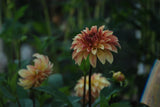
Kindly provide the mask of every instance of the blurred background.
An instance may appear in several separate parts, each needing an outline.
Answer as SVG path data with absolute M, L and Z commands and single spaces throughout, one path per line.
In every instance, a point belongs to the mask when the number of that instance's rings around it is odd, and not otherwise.
M 80 68 L 76 65 L 71 56 L 73 51 L 70 48 L 73 37 L 86 27 L 90 27 L 94 25 L 100 26 L 105 24 L 105 29 L 108 29 L 114 31 L 114 35 L 118 37 L 122 48 L 120 49 L 118 54 L 114 54 L 114 63 L 111 65 L 107 64 L 103 65 L 100 62 L 95 70 L 94 68 L 94 72 L 101 72 L 108 78 L 112 77 L 112 73 L 109 71 L 120 71 L 124 73 L 128 81 L 128 85 L 122 93 L 121 98 L 128 100 L 132 102 L 139 102 L 149 73 L 152 66 L 155 60 L 156 59 L 160 58 L 160 32 L 159 28 L 160 22 L 160 0 L 0 0 L 0 69 L 1 75 L 10 72 L 7 76 L 7 80 L 12 82 L 8 86 L 12 86 L 13 82 L 17 82 L 13 77 L 17 76 L 18 69 L 26 67 L 24 66 L 31 63 L 32 55 L 34 53 L 39 53 L 47 55 L 54 64 L 54 73 L 59 73 L 63 75 L 63 86 L 62 91 L 69 95 L 73 90 L 77 80 L 83 75 Z M 15 88 L 13 85 L 13 90 Z

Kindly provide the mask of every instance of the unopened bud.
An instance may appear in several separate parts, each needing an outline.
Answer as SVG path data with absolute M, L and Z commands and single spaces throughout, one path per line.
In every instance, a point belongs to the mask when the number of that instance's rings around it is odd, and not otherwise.
M 116 81 L 121 82 L 125 80 L 125 77 L 123 73 L 119 71 L 114 73 L 113 72 L 113 77 Z

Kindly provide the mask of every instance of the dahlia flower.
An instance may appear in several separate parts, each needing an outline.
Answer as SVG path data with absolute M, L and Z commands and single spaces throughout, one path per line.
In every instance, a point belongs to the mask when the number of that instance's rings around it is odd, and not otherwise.
M 91 91 L 92 101 L 93 103 L 95 99 L 99 96 L 100 92 L 104 87 L 108 87 L 110 84 L 110 82 L 104 77 L 102 77 L 102 74 L 98 73 L 94 73 L 91 77 Z M 81 77 L 81 78 L 76 85 L 74 89 L 76 91 L 76 95 L 80 97 L 84 96 L 83 95 L 84 81 L 84 77 Z M 86 79 L 86 93 L 85 98 L 87 103 L 89 100 L 88 96 L 89 92 L 89 77 L 87 74 Z
M 22 69 L 18 71 L 18 75 L 19 74 L 21 78 L 19 80 L 18 84 L 26 89 L 28 89 L 32 87 L 36 87 L 40 86 L 43 81 L 51 74 L 53 65 L 49 60 L 47 56 L 42 55 L 38 54 L 34 54 L 33 56 L 37 58 L 35 59 L 34 60 L 34 65 L 29 65 L 28 64 L 27 69 Z
M 89 54 L 89 60 L 91 65 L 95 68 L 96 66 L 97 60 L 97 56 L 98 58 L 102 64 L 105 64 L 106 60 L 110 63 L 114 62 L 113 61 L 113 57 L 111 52 L 113 52 L 117 53 L 117 49 L 116 46 L 120 47 L 120 44 L 118 42 L 118 38 L 115 36 L 114 36 L 112 31 L 107 30 L 103 30 L 105 26 L 104 25 L 100 27 L 97 30 L 97 26 L 92 26 L 90 30 L 86 26 L 86 29 L 82 31 L 81 32 L 81 33 L 76 35 L 73 39 L 72 45 L 71 48 L 72 49 L 74 50 L 72 55 L 72 59 L 74 59 L 76 64 L 80 65 L 83 59 L 85 59 L 86 60 Z

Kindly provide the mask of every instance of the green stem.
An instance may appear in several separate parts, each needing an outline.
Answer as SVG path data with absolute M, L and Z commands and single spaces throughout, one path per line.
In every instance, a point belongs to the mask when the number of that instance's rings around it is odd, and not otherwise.
M 30 98 L 32 99 L 33 103 L 33 107 L 35 107 L 35 97 L 34 90 L 32 88 L 30 91 Z
M 8 19 L 12 17 L 12 16 L 11 12 L 12 14 L 11 10 L 13 10 L 9 7 L 12 2 L 10 1 L 12 0 L 7 0 L 7 7 L 6 16 Z
M 18 66 L 20 69 L 21 65 L 21 58 L 20 51 L 21 43 L 22 42 L 18 41 L 15 43 L 16 49 L 16 56 L 18 60 Z
M 45 18 L 47 30 L 48 30 L 48 35 L 51 36 L 52 34 L 50 23 L 50 20 L 47 6 L 46 1 L 47 0 L 41 0 L 42 6 L 43 4 Z
M 83 95 L 83 107 L 85 107 L 85 102 L 86 90 L 86 74 L 84 74 L 84 82 Z
M 6 107 L 5 106 L 3 102 L 3 99 L 1 97 L 0 99 L 2 107 Z
M 17 97 L 16 98 L 18 105 L 18 107 L 21 107 L 20 103 Z
M 92 70 L 92 66 L 90 64 L 89 77 L 89 107 L 91 107 L 91 99 L 92 101 L 91 96 L 91 78 Z
M 2 26 L 2 0 L 0 0 L 0 30 Z
M 20 53 L 21 43 L 19 43 L 18 46 L 18 61 L 19 69 L 21 66 L 21 54 Z

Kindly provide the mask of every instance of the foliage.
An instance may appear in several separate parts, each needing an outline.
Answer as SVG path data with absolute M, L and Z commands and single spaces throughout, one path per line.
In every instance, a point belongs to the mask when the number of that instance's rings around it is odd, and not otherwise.
M 89 65 L 88 60 L 78 67 L 72 59 L 70 47 L 73 37 L 86 27 L 89 27 L 93 25 L 106 25 L 106 29 L 113 30 L 115 35 L 118 35 L 122 48 L 119 52 L 119 54 L 114 54 L 114 62 L 112 65 L 106 64 L 103 66 L 98 62 L 97 68 L 93 71 L 102 73 L 111 81 L 112 85 L 109 87 L 102 90 L 99 97 L 93 104 L 94 107 L 98 106 L 103 107 L 127 107 L 136 106 L 131 102 L 137 102 L 137 107 L 144 107 L 147 105 L 139 104 L 139 101 L 152 64 L 155 59 L 160 58 L 160 40 L 159 36 L 160 32 L 158 28 L 160 23 L 160 8 L 157 4 L 160 2 L 156 0 L 129 0 L 131 1 L 125 0 L 122 1 L 114 0 L 43 0 L 21 1 L 23 0 L 0 0 L 0 37 L 3 42 L 3 50 L 0 50 L 0 53 L 4 52 L 8 60 L 8 64 L 6 65 L 3 73 L 0 73 L 0 107 L 16 107 L 21 105 L 21 107 L 50 107 L 54 106 L 61 107 L 81 107 L 81 98 L 74 96 L 74 87 L 80 77 L 89 70 Z M 29 45 L 33 51 L 33 52 L 47 55 L 54 64 L 53 73 L 48 79 L 44 81 L 41 87 L 33 88 L 35 101 L 32 100 L 31 90 L 25 90 L 17 84 L 18 78 L 18 70 L 24 68 L 29 64 L 31 59 L 22 59 L 21 49 L 24 44 Z M 112 75 L 111 70 L 116 71 L 121 71 L 124 73 L 127 80 L 121 85 L 113 81 L 112 80 Z M 138 70 L 138 64 L 142 62 L 145 68 L 144 74 L 140 75 L 137 74 Z

